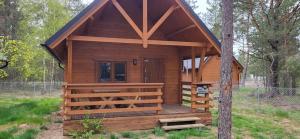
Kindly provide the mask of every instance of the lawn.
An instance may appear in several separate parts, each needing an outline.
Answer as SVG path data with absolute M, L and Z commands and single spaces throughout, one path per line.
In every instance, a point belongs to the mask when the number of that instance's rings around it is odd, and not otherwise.
M 60 99 L 56 98 L 24 98 L 0 97 L 0 139 L 31 139 L 35 137 L 39 131 L 45 124 L 49 122 L 49 115 L 53 112 L 59 110 Z

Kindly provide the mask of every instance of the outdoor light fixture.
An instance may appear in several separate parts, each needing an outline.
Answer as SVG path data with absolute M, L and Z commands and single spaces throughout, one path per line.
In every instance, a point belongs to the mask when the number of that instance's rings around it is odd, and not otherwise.
M 133 65 L 137 65 L 137 59 L 133 59 Z

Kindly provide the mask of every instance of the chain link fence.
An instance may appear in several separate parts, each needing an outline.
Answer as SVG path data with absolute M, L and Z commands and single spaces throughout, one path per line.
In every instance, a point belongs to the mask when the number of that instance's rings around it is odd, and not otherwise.
M 246 98 L 253 97 L 255 98 L 257 103 L 260 104 L 269 104 L 276 107 L 280 107 L 290 109 L 299 109 L 300 111 L 300 89 L 298 88 L 279 88 L 270 87 L 266 88 L 257 88 L 253 89 L 250 93 Z
M 245 102 L 247 104 L 251 103 L 251 107 L 262 105 L 271 105 L 275 107 L 289 109 L 295 109 L 300 110 L 300 88 L 284 88 L 266 87 L 268 88 L 260 87 L 250 87 L 242 88 L 234 85 L 233 90 L 233 103 L 240 104 L 244 103 Z M 214 96 L 214 101 L 215 99 L 217 103 L 218 102 L 219 96 L 219 88 L 213 88 Z
M 62 82 L 54 81 L 56 82 L 0 82 L 0 95 L 3 96 L 17 96 L 15 97 L 21 96 L 19 97 L 26 96 L 58 96 L 61 94 Z

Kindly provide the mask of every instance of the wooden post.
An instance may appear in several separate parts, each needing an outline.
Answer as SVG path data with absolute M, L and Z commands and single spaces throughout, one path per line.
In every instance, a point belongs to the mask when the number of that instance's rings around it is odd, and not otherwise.
M 195 85 L 196 80 L 196 76 L 195 61 L 195 56 L 196 58 L 195 53 L 195 49 L 196 48 L 192 47 L 191 52 L 192 68 L 192 73 L 191 77 L 192 75 L 191 90 L 191 104 L 192 112 L 195 112 L 196 111 L 195 107 L 196 103 L 195 98 L 196 100 L 196 89 L 197 87 Z
M 158 94 L 157 99 L 162 100 L 162 96 L 160 94 L 159 96 Z M 162 88 L 157 88 L 157 92 L 162 92 Z M 162 109 L 162 103 L 158 103 L 158 107 Z M 158 115 L 161 111 L 162 110 L 157 110 L 156 114 L 157 113 Z
M 73 61 L 72 63 L 73 57 L 73 48 L 72 41 L 71 39 L 67 39 L 66 43 L 67 49 L 67 66 L 68 64 L 67 69 L 67 81 L 68 83 L 72 83 L 72 65 Z
M 203 81 L 202 77 L 204 64 L 206 64 L 204 62 L 206 53 L 206 49 L 204 48 L 202 48 L 201 51 L 201 55 L 200 62 L 198 70 L 198 75 L 197 79 L 198 77 L 198 82 L 202 82 Z
M 195 83 L 196 81 L 196 76 L 195 61 L 195 49 L 193 46 L 191 50 L 191 54 L 192 68 L 192 83 Z
M 73 51 L 72 53 L 73 49 L 72 40 L 71 41 L 68 37 L 66 42 L 67 50 L 67 74 L 66 72 L 67 76 L 67 83 L 72 83 L 72 67 Z M 72 101 L 71 100 L 68 96 L 71 94 L 71 90 L 68 89 L 67 86 L 64 86 L 64 101 L 65 99 L 64 106 L 64 120 L 70 120 L 71 118 L 71 117 L 67 115 L 67 111 L 68 113 L 71 109 L 72 108 L 67 106 L 67 104 Z
M 143 0 L 143 47 L 146 48 L 148 47 L 148 0 Z

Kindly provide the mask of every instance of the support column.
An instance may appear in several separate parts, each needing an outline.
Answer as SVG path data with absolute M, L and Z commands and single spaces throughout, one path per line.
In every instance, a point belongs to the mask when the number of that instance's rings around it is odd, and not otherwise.
M 67 51 L 67 64 L 66 64 L 67 66 L 65 70 L 67 70 L 66 72 L 67 80 L 67 84 L 73 83 L 72 82 L 72 65 L 73 61 L 72 63 L 73 55 L 73 50 L 72 39 L 71 41 L 68 37 L 66 41 Z M 64 93 L 64 120 L 69 120 L 72 118 L 67 114 L 71 109 L 72 108 L 67 106 L 70 101 L 71 103 L 71 99 L 69 97 L 70 94 L 72 93 L 70 89 L 69 90 L 67 85 L 65 85 L 63 89 Z
M 191 48 L 191 52 L 192 68 L 192 73 L 191 77 L 192 75 L 191 90 L 191 104 L 192 112 L 195 112 L 196 110 L 195 105 L 196 107 L 196 94 L 197 96 L 196 92 L 197 94 L 196 90 L 197 88 L 195 84 L 197 80 L 196 77 L 195 61 L 196 56 L 195 52 L 195 48 L 193 47 Z
M 201 55 L 198 71 L 198 78 L 197 76 L 198 82 L 202 82 L 203 81 L 202 77 L 203 73 L 203 68 L 205 63 L 204 63 L 206 52 L 206 48 L 202 48 L 200 52 L 201 54 Z
M 72 40 L 68 38 L 67 39 L 66 43 L 67 49 L 67 81 L 68 83 L 72 83 L 72 67 L 73 61 L 72 63 L 73 59 L 73 49 Z
M 143 0 L 143 47 L 146 48 L 148 47 L 148 0 Z

